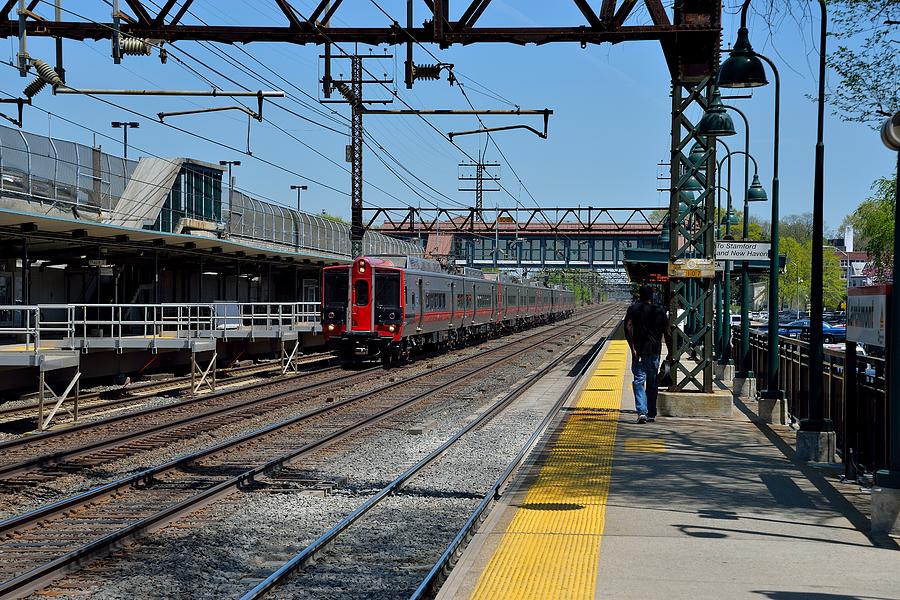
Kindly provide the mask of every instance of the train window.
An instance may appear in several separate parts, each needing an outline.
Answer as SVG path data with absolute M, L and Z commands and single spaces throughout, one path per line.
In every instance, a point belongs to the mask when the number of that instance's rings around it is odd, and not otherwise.
M 369 286 L 367 281 L 363 280 L 357 280 L 355 287 L 355 304 L 358 306 L 365 306 L 369 304 Z
M 425 305 L 427 309 L 442 309 L 446 308 L 446 294 L 439 292 L 428 292 L 425 296 Z
M 340 271 L 325 271 L 324 276 L 324 302 L 326 306 L 330 306 L 337 305 L 346 307 L 348 296 L 348 270 L 342 270 Z
M 375 276 L 375 289 L 374 291 L 376 308 L 399 308 L 400 304 L 400 277 L 399 273 L 393 272 L 382 272 L 376 271 Z

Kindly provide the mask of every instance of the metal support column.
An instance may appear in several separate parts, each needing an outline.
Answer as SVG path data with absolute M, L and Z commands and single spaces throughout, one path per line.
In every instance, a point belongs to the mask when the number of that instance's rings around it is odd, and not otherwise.
M 695 85 L 681 81 L 673 81 L 671 147 L 670 245 L 669 262 L 686 258 L 699 258 L 712 260 L 714 256 L 713 225 L 715 221 L 714 186 L 714 168 L 707 168 L 707 174 L 702 173 L 703 165 L 715 165 L 715 141 L 703 138 L 697 133 L 695 124 L 690 121 L 688 114 L 696 105 L 702 113 L 706 108 L 711 91 L 711 78 L 706 78 Z M 672 279 L 669 306 L 669 327 L 672 338 L 672 379 L 671 392 L 692 389 L 711 394 L 713 381 L 713 329 L 711 324 L 713 300 L 711 279 Z M 680 198 L 688 189 L 692 177 L 700 181 L 704 188 L 695 202 L 702 209 L 681 214 L 678 207 Z M 688 149 L 695 141 L 706 147 L 706 155 L 700 165 L 693 164 L 688 157 Z M 700 326 L 695 329 L 689 328 L 688 323 L 699 319 Z M 696 362 L 686 362 L 689 357 L 696 357 Z M 696 294 L 689 293 L 692 287 Z

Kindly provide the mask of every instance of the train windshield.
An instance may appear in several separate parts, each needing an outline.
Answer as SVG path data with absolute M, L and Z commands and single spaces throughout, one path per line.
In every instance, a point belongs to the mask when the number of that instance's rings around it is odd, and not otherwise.
M 390 272 L 376 271 L 375 276 L 375 302 L 377 308 L 389 308 L 400 309 L 400 274 L 396 272 Z
M 330 270 L 324 272 L 324 302 L 326 306 L 346 306 L 348 299 L 349 274 L 348 270 Z

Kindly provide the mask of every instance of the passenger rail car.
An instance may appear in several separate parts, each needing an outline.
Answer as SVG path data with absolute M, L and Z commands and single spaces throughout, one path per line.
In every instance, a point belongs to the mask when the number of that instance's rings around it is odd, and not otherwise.
M 438 262 L 412 257 L 361 257 L 349 265 L 323 268 L 322 322 L 325 341 L 338 347 L 344 360 L 381 358 L 386 364 L 409 356 L 414 349 L 430 344 L 455 346 L 474 338 L 483 338 L 569 316 L 574 310 L 573 292 L 507 281 L 487 280 L 478 270 L 468 269 L 461 276 L 443 272 Z

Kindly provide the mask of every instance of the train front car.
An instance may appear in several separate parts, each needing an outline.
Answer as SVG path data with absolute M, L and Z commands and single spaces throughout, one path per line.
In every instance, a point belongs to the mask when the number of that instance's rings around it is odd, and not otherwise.
M 404 307 L 401 292 L 403 288 L 403 270 L 387 259 L 361 257 L 356 259 L 350 267 L 334 267 L 325 269 L 323 277 L 323 327 L 326 341 L 338 348 L 344 362 L 381 358 L 391 353 L 399 341 L 402 333 Z M 336 320 L 341 316 L 346 316 L 341 323 Z

